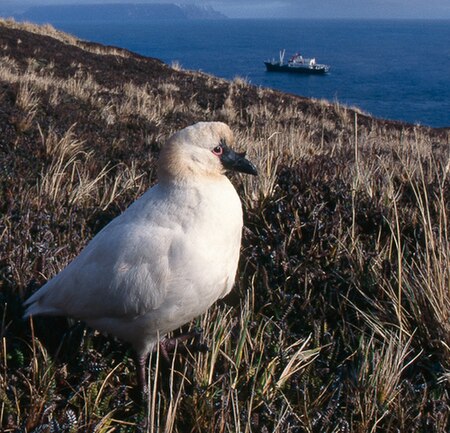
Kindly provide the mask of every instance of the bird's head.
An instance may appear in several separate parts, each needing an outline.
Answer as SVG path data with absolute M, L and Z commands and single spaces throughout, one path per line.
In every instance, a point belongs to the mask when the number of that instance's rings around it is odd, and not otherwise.
M 245 157 L 245 153 L 237 153 L 232 148 L 235 142 L 233 134 L 229 127 L 221 122 L 200 122 L 177 132 L 171 136 L 161 151 L 158 170 L 160 178 L 183 179 L 188 179 L 199 176 L 207 176 L 211 177 L 223 175 L 226 170 L 231 170 L 249 174 L 256 175 L 257 171 L 254 165 Z

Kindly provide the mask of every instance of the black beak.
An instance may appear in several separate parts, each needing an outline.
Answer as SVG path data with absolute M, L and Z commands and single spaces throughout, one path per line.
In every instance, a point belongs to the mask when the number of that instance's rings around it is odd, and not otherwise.
M 220 158 L 223 165 L 226 169 L 240 172 L 253 175 L 258 175 L 257 170 L 255 166 L 249 160 L 245 158 L 247 152 L 238 153 L 226 146 L 222 145 L 223 152 Z

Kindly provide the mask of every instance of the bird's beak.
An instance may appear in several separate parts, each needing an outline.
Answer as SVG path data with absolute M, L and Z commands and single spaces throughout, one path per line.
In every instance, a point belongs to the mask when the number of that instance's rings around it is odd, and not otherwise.
M 220 159 L 223 165 L 226 169 L 240 172 L 253 175 L 258 175 L 257 170 L 252 162 L 245 158 L 247 152 L 238 153 L 227 147 L 223 147 L 223 153 Z

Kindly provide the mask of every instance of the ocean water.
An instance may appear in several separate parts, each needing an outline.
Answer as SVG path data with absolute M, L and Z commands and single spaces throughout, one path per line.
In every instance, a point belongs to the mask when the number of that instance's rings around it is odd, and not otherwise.
M 229 79 L 237 77 L 245 78 L 252 84 L 319 99 L 325 99 L 356 107 L 377 117 L 439 127 L 450 126 L 450 20 L 257 20 L 229 19 L 217 20 L 163 21 L 143 23 L 124 22 L 118 23 L 94 22 L 85 23 L 77 22 L 52 23 L 56 27 L 84 39 L 126 48 L 144 55 L 158 58 L 169 64 L 176 61 L 185 69 L 199 70 Z M 331 72 L 324 76 L 314 76 L 265 72 L 263 61 L 278 57 L 282 48 L 286 49 L 286 56 L 300 51 L 305 57 L 315 57 L 319 63 L 331 65 Z

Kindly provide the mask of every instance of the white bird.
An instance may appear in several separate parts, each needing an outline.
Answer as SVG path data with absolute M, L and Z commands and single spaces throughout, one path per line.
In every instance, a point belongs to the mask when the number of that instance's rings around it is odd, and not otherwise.
M 44 315 L 70 316 L 84 321 L 91 327 L 131 343 L 137 355 L 136 360 L 139 386 L 145 390 L 145 364 L 148 355 L 165 335 L 205 312 L 214 302 L 228 293 L 234 284 L 238 263 L 243 223 L 241 202 L 235 189 L 225 175 L 227 169 L 257 175 L 256 168 L 245 157 L 245 153 L 236 153 L 228 146 L 234 143 L 233 133 L 226 124 L 218 122 L 200 122 L 175 133 L 161 150 L 158 166 L 158 183 L 100 231 L 68 266 L 50 280 L 27 300 L 25 316 Z

